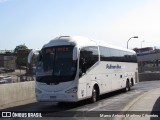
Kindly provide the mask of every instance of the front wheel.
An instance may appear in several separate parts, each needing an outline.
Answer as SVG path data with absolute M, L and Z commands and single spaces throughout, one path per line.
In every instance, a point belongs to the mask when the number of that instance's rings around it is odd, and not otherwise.
M 93 103 L 97 101 L 98 101 L 99 95 L 97 89 L 95 89 L 95 86 L 92 91 L 91 103 L 92 102 Z

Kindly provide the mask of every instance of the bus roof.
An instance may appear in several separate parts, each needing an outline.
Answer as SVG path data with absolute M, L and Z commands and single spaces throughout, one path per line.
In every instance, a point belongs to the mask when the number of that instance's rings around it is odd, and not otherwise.
M 116 49 L 130 52 L 135 53 L 133 50 L 131 50 L 124 48 L 115 46 L 102 41 L 97 40 L 88 38 L 89 37 L 77 36 L 59 36 L 61 37 L 56 37 L 56 38 L 52 40 L 48 43 L 43 46 L 43 48 L 46 47 L 48 47 L 60 45 L 77 45 L 79 48 L 87 46 L 101 46 L 105 47 L 112 48 Z

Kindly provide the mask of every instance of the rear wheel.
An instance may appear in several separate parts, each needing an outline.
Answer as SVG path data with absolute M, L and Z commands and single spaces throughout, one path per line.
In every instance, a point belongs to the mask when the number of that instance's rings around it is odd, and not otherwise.
M 131 89 L 131 87 L 128 79 L 126 82 L 126 87 L 123 89 L 121 90 L 124 92 L 130 91 Z
M 126 92 L 131 90 L 129 80 L 127 80 L 125 90 L 124 88 L 125 92 Z
M 132 78 L 131 81 L 131 85 L 134 86 L 134 82 Z

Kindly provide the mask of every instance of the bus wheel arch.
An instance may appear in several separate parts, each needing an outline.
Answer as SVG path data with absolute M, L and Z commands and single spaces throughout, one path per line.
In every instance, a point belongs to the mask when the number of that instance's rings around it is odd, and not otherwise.
M 100 92 L 98 84 L 94 84 L 92 91 L 91 102 L 93 103 L 97 101 L 98 101 Z

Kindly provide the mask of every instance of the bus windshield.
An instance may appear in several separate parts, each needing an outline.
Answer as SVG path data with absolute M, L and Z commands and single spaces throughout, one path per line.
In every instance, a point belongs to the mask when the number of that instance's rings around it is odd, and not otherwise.
M 36 67 L 41 66 L 42 71 L 41 69 L 40 71 L 39 76 L 41 76 L 36 80 L 40 82 L 50 83 L 59 82 L 63 82 L 73 80 L 76 74 L 76 66 L 77 61 L 74 61 L 73 58 L 73 50 L 74 46 L 52 46 L 54 47 L 43 48 L 41 52 L 41 57 L 43 58 L 38 60 L 38 66 Z M 52 73 L 49 75 L 43 73 Z M 42 73 L 44 74 L 43 76 L 40 74 Z M 43 80 L 44 75 L 45 77 Z M 47 77 L 49 78 L 46 78 Z

